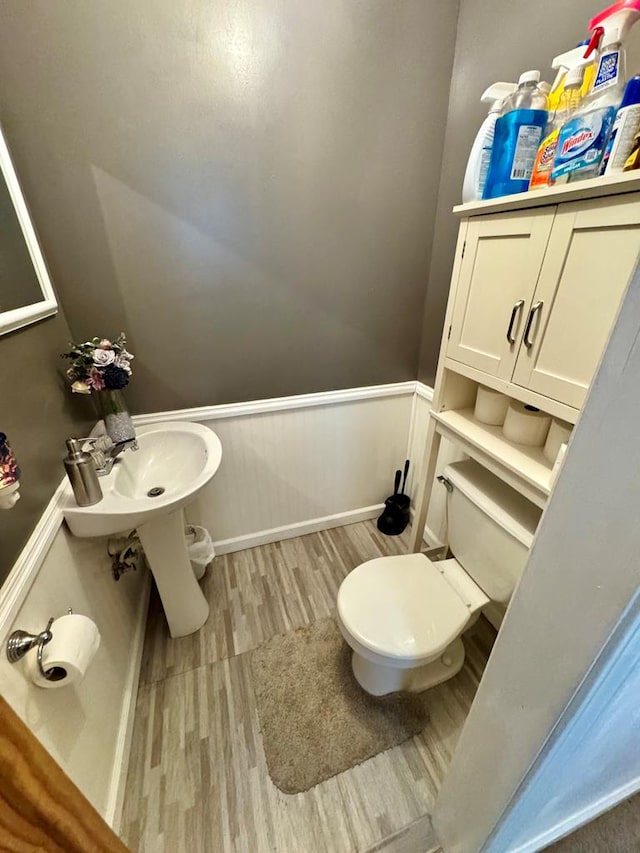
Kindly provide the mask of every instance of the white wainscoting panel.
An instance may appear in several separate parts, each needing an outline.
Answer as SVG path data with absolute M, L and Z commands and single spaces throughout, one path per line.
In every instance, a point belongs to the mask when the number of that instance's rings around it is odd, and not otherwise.
M 211 483 L 188 509 L 188 518 L 210 529 L 220 553 L 377 516 L 393 485 L 393 475 L 409 454 L 412 464 L 410 494 L 423 456 L 424 435 L 432 391 L 412 381 L 403 383 L 139 416 L 134 419 L 139 424 L 190 419 L 207 425 L 218 433 L 223 447 L 222 465 Z M 22 664 L 12 665 L 0 654 L 0 681 L 3 695 L 90 801 L 117 831 L 119 823 L 144 633 L 149 584 L 147 575 L 128 574 L 115 584 L 104 539 L 74 539 L 63 525 L 59 488 L 0 592 L 0 644 L 15 627 L 38 633 L 50 617 L 63 615 L 70 607 L 96 621 L 102 637 L 101 646 L 83 682 L 53 691 L 37 688 L 23 676 Z
M 407 451 L 413 399 L 413 392 L 396 396 L 368 397 L 363 399 L 231 417 L 201 420 L 218 434 L 223 446 L 222 464 L 214 479 L 188 509 L 188 519 L 209 529 L 220 553 L 356 521 L 379 514 L 383 501 L 392 491 L 394 471 L 403 464 Z
M 0 642 L 2 649 L 10 631 L 19 628 L 35 633 L 43 630 L 50 616 L 63 616 L 70 608 L 95 620 L 101 635 L 101 645 L 82 683 L 55 689 L 40 689 L 24 677 L 23 662 L 13 665 L 0 653 L 0 682 L 4 697 L 89 800 L 113 827 L 119 824 L 144 633 L 149 584 L 146 572 L 127 574 L 116 583 L 113 579 L 105 539 L 75 539 L 62 525 L 62 514 L 57 512 L 58 529 L 47 552 L 41 554 L 35 571 L 29 565 L 28 554 L 23 553 L 17 564 L 26 576 L 31 572 L 31 585 L 16 611 L 14 597 L 0 599 Z M 37 538 L 49 534 L 53 510 L 44 512 L 44 529 L 36 530 Z

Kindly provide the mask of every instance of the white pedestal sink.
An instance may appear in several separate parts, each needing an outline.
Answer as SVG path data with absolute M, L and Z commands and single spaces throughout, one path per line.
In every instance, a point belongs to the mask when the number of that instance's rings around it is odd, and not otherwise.
M 72 534 L 81 537 L 109 536 L 136 528 L 156 582 L 172 636 L 177 637 L 196 632 L 208 618 L 209 606 L 195 578 L 189 559 L 184 537 L 184 506 L 196 496 L 217 471 L 222 457 L 221 443 L 215 433 L 201 424 L 172 422 L 151 425 L 137 429 L 139 451 L 128 450 L 118 458 L 110 474 L 100 480 L 103 493 L 103 500 L 91 507 L 78 507 L 69 485 L 63 513 Z

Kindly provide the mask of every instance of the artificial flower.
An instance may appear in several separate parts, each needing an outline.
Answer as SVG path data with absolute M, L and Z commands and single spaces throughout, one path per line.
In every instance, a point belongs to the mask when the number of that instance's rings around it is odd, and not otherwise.
M 102 371 L 94 367 L 90 370 L 87 382 L 94 390 L 102 390 L 105 388 L 105 384 Z
M 74 392 L 88 394 L 92 391 L 100 391 L 104 389 L 117 390 L 127 385 L 132 372 L 130 363 L 134 356 L 126 350 L 126 335 L 122 332 L 112 341 L 106 338 L 94 337 L 90 340 L 81 343 L 69 342 L 69 350 L 61 355 L 72 363 L 66 373 Z
M 101 367 L 105 367 L 113 363 L 116 357 L 115 352 L 111 349 L 106 349 L 96 348 L 93 353 L 93 361 L 96 366 Z
M 125 369 L 113 365 L 109 365 L 104 368 L 101 375 L 104 381 L 105 387 L 110 390 L 119 390 L 125 387 L 129 381 L 129 375 Z
M 131 376 L 132 371 L 129 363 L 130 359 L 123 353 L 116 356 L 114 363 L 115 366 L 124 370 Z

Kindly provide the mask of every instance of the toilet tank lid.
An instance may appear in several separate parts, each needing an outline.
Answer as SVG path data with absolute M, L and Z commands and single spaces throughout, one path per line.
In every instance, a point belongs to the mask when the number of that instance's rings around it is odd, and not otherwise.
M 539 508 L 474 460 L 469 459 L 463 461 L 449 464 L 444 471 L 444 476 L 464 495 L 481 510 L 526 547 L 530 548 L 542 512 Z

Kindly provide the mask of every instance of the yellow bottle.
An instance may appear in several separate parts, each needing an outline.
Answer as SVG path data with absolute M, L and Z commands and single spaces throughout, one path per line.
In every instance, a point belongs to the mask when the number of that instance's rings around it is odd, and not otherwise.
M 563 125 L 579 105 L 586 90 L 584 85 L 585 67 L 578 66 L 573 68 L 566 73 L 561 85 L 561 93 L 556 103 L 555 113 L 539 146 L 535 161 L 529 186 L 529 190 L 543 188 L 549 185 L 560 131 Z

